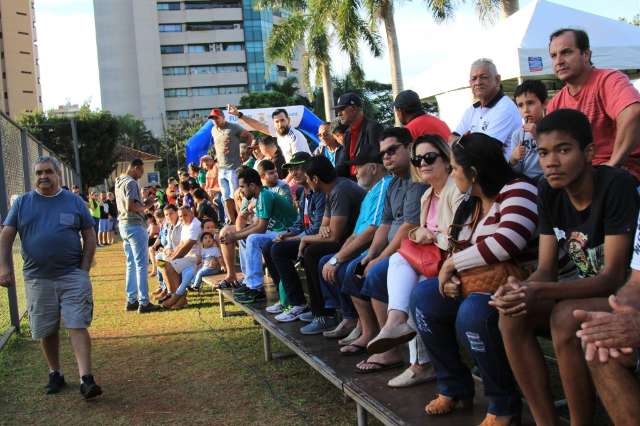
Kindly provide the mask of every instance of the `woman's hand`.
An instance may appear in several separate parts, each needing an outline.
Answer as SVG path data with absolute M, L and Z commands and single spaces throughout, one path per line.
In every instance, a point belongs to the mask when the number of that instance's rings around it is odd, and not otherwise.
M 445 296 L 444 288 L 446 284 L 450 282 L 456 271 L 455 265 L 452 258 L 450 256 L 443 264 L 440 270 L 438 278 L 439 282 L 439 290 L 441 295 Z M 459 279 L 456 278 L 459 284 Z
M 461 282 L 459 278 L 455 275 L 453 275 L 448 282 L 445 283 L 442 290 L 445 296 L 452 298 L 460 297 L 461 291 Z
M 414 243 L 423 245 L 430 244 L 434 243 L 436 238 L 435 234 L 426 228 L 424 227 L 419 227 L 409 232 L 408 237 Z

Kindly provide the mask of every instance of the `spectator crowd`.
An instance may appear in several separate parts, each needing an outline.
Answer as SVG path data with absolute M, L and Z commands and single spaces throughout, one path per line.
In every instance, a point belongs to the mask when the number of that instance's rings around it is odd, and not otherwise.
M 549 375 L 538 336 L 551 337 L 572 424 L 592 424 L 597 394 L 615 424 L 635 424 L 640 418 L 640 384 L 634 370 L 640 363 L 640 244 L 638 180 L 640 176 L 640 95 L 622 72 L 592 66 L 588 35 L 582 30 L 562 29 L 550 35 L 549 50 L 556 76 L 566 85 L 551 98 L 541 80 L 523 80 L 511 98 L 503 93 L 499 72 L 491 59 L 481 58 L 470 65 L 469 83 L 476 102 L 469 106 L 453 131 L 438 118 L 425 112 L 418 94 L 408 89 L 395 96 L 394 112 L 402 127 L 384 128 L 363 113 L 363 100 L 354 92 L 340 96 L 335 106 L 338 123 L 323 123 L 318 130 L 319 146 L 292 127 L 286 109 L 275 109 L 270 126 L 244 115 L 234 104 L 226 112 L 243 125 L 228 121 L 222 109 L 211 110 L 213 150 L 168 181 L 166 187 L 139 188 L 137 182 L 144 171 L 139 159 L 115 183 L 115 194 L 91 194 L 88 203 L 100 244 L 113 243 L 113 229 L 119 229 L 127 259 L 127 310 L 179 309 L 188 305 L 188 293 L 200 291 L 206 276 L 221 275 L 214 287 L 231 289 L 237 302 L 250 304 L 266 300 L 265 271 L 278 289 L 279 300 L 265 308 L 279 322 L 301 321 L 300 333 L 338 341 L 335 349 L 346 357 L 366 353 L 370 356 L 353 366 L 358 374 L 371 374 L 408 365 L 400 345 L 409 345 L 409 366 L 388 382 L 389 387 L 409 387 L 435 378 L 439 393 L 424 406 L 428 415 L 441 416 L 472 405 L 475 389 L 469 362 L 461 357 L 461 346 L 482 379 L 489 408 L 482 425 L 519 424 L 524 396 L 537 425 L 558 424 L 550 387 Z M 148 276 L 156 276 L 159 286 L 149 295 Z M 11 214 L 4 224 L 16 226 Z

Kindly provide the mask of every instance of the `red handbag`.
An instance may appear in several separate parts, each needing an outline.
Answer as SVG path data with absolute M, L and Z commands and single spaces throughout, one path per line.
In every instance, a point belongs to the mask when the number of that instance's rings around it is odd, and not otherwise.
M 444 259 L 443 253 L 438 246 L 433 243 L 429 244 L 419 244 L 414 242 L 407 237 L 402 240 L 398 253 L 403 256 L 408 263 L 412 266 L 414 270 L 427 277 L 434 277 L 438 276 L 439 271 Z M 427 219 L 431 203 L 432 197 L 430 197 L 425 216 Z

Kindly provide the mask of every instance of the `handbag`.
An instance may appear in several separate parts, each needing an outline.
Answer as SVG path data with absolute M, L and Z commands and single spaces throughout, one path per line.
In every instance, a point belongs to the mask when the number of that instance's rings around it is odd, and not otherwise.
M 412 267 L 415 270 L 426 277 L 434 277 L 438 275 L 442 263 L 444 259 L 443 253 L 437 245 L 433 244 L 418 244 L 406 237 L 402 241 L 398 251 Z M 432 197 L 430 196 L 426 211 L 427 218 L 430 209 Z
M 507 283 L 508 277 L 512 276 L 520 280 L 526 279 L 528 274 L 524 269 L 517 264 L 514 259 L 504 261 L 468 269 L 464 271 L 456 272 L 461 284 L 461 292 L 463 297 L 467 297 L 470 293 L 494 293 L 498 288 Z M 454 253 L 471 246 L 470 239 L 466 241 L 456 241 L 450 238 L 450 253 Z M 479 222 L 480 216 L 480 204 L 476 204 L 471 226 L 471 239 Z

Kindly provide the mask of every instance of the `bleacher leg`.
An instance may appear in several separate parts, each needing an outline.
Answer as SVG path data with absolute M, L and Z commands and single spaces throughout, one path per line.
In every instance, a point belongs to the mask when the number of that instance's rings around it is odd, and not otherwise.
M 266 328 L 262 328 L 263 342 L 265 361 L 268 362 L 272 360 L 271 344 L 270 337 L 271 337 L 269 332 Z
M 356 403 L 357 409 L 357 425 L 360 426 L 366 426 L 368 422 L 368 414 L 367 412 L 360 404 Z
M 221 318 L 225 318 L 226 317 L 225 304 L 223 292 L 220 290 L 218 290 L 218 294 L 220 310 L 220 316 Z

